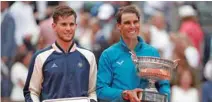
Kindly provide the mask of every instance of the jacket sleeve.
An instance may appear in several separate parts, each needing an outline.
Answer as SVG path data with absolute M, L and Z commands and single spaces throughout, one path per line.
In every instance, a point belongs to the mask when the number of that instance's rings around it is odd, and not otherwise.
M 39 100 L 41 88 L 41 84 L 43 81 L 42 69 L 42 65 L 41 60 L 37 54 L 35 54 L 32 59 L 30 65 L 28 74 L 26 82 L 24 88 L 24 92 L 25 102 L 38 102 L 41 100 Z
M 121 94 L 123 90 L 118 89 L 114 88 L 111 88 L 111 86 L 113 74 L 111 66 L 111 62 L 108 56 L 107 56 L 105 51 L 104 51 L 100 58 L 98 67 L 97 80 L 97 95 L 98 99 L 109 101 L 111 102 L 111 101 L 121 98 Z
M 92 55 L 91 64 L 89 78 L 89 93 L 88 91 L 89 95 L 88 96 L 91 100 L 96 101 L 97 101 L 96 88 L 96 81 L 97 77 L 96 79 L 97 75 L 97 67 L 95 57 L 92 53 Z

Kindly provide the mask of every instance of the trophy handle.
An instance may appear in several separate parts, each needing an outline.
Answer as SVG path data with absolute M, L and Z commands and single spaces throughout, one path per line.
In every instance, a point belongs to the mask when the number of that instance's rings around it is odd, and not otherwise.
M 180 59 L 177 59 L 173 61 L 174 63 L 174 69 L 178 69 L 177 68 L 179 64 L 178 61 L 179 63 Z
M 128 52 L 131 54 L 131 58 L 136 65 L 138 64 L 138 59 L 135 52 L 133 51 Z

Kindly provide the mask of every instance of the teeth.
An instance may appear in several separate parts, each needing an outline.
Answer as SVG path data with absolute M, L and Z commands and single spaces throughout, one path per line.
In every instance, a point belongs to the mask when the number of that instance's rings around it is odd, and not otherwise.
M 131 31 L 130 33 L 135 33 L 135 31 Z

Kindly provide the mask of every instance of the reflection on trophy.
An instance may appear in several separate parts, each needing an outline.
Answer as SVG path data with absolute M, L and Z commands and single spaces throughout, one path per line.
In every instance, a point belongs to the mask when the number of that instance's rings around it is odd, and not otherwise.
M 159 93 L 157 91 L 155 87 L 155 83 L 156 81 L 165 80 L 170 80 L 171 76 L 172 70 L 176 68 L 178 64 L 176 62 L 169 60 L 163 59 L 156 57 L 144 56 L 140 56 L 140 57 L 135 55 L 135 53 L 131 52 L 131 57 L 136 66 L 137 74 L 141 77 L 147 79 L 149 82 L 148 88 L 144 89 L 144 90 L 142 93 L 142 102 L 168 102 L 168 98 L 167 95 Z

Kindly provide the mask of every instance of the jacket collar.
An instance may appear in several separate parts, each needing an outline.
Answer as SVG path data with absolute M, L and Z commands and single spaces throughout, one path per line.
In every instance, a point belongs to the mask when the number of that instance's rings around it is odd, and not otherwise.
M 56 49 L 54 50 L 61 53 L 65 53 L 65 52 L 60 46 L 57 42 L 56 42 L 52 44 L 53 49 Z M 76 49 L 76 45 L 74 41 L 69 48 L 68 52 L 74 52 Z
M 145 43 L 141 37 L 139 36 L 137 36 L 138 43 L 137 44 L 135 48 L 134 49 L 135 52 L 138 52 L 142 47 L 143 43 Z M 121 43 L 122 46 L 125 50 L 130 51 L 130 50 L 124 41 L 122 37 L 121 36 L 119 43 Z

